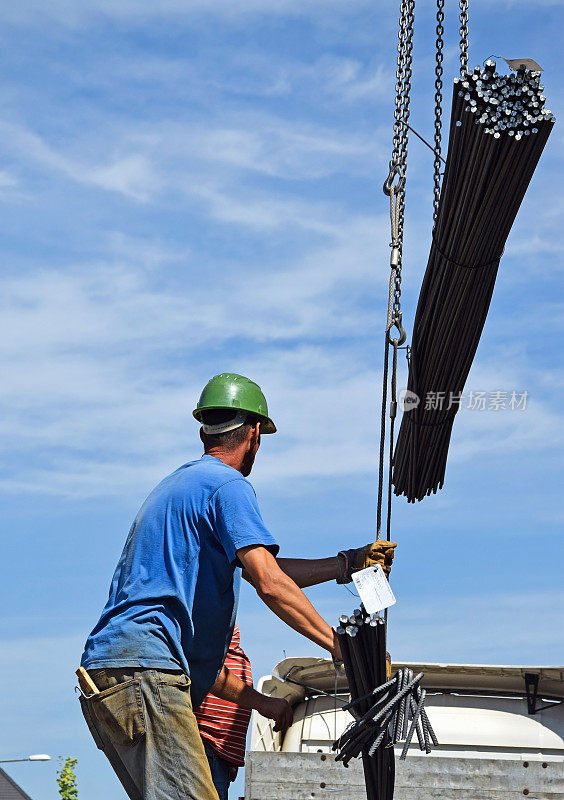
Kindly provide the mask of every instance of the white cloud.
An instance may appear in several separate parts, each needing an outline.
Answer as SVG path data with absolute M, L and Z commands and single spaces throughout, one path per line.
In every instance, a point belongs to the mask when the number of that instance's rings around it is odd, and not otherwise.
M 367 296 L 386 291 L 386 271 L 375 274 L 374 257 L 387 239 L 387 220 L 346 216 L 338 207 L 294 201 L 241 204 L 237 197 L 208 198 L 218 218 L 266 232 L 280 226 L 313 231 L 320 244 L 295 254 L 293 260 L 265 273 L 260 262 L 245 264 L 245 281 L 231 263 L 216 263 L 213 274 L 199 268 L 195 253 L 114 233 L 109 239 L 110 260 L 62 270 L 40 270 L 4 280 L 0 350 L 4 360 L 2 442 L 12 464 L 2 486 L 13 491 L 38 491 L 74 496 L 134 493 L 135 498 L 198 447 L 189 407 L 209 373 L 227 368 L 250 374 L 264 386 L 284 436 L 263 451 L 257 481 L 267 483 L 304 477 L 375 474 L 377 424 L 370 424 L 367 430 L 348 424 L 352 408 L 364 408 L 368 397 L 376 409 L 379 395 L 380 346 L 371 363 L 359 341 L 368 337 L 380 343 L 372 302 L 363 303 Z M 535 453 L 541 440 L 546 448 L 556 448 L 562 419 L 553 399 L 557 386 L 538 370 L 529 368 L 521 352 L 498 352 L 493 364 L 476 362 L 467 389 L 531 391 L 527 411 L 462 411 L 456 421 L 449 462 L 465 462 L 490 454 Z M 199 274 L 198 284 L 168 285 L 160 277 L 170 263 Z M 204 372 L 202 357 L 210 347 L 225 354 L 207 358 Z M 231 342 L 246 342 L 234 357 Z M 218 279 L 223 281 L 223 293 L 217 294 Z
M 33 162 L 49 170 L 59 171 L 76 183 L 95 186 L 111 192 L 117 192 L 137 201 L 147 202 L 158 187 L 158 181 L 150 163 L 143 154 L 128 154 L 122 153 L 114 156 L 104 163 L 90 164 L 80 158 L 76 159 L 63 155 L 49 145 L 39 136 L 21 126 L 2 122 L 0 126 L 0 134 L 7 147 L 19 153 L 23 163 Z
M 162 0 L 157 4 L 143 3 L 138 0 L 83 0 L 79 3 L 68 0 L 52 0 L 48 5 L 38 0 L 29 0 L 24 4 L 7 6 L 6 17 L 9 22 L 43 24 L 49 19 L 67 27 L 76 27 L 107 18 L 119 21 L 146 22 L 159 18 L 217 17 L 232 22 L 251 15 L 280 17 L 319 18 L 327 23 L 336 17 L 347 15 L 356 10 L 372 6 L 367 0 L 270 0 L 244 0 L 234 3 L 228 0 Z M 540 5 L 558 7 L 562 5 L 562 0 L 539 0 Z M 509 8 L 523 4 L 523 0 L 505 0 L 505 6 Z
M 16 490 L 38 490 L 75 495 L 104 494 L 110 486 L 118 494 L 138 484 L 148 485 L 185 458 L 186 449 L 179 441 L 179 430 L 195 439 L 196 427 L 191 425 L 188 406 L 198 394 L 201 356 L 207 346 L 217 347 L 239 337 L 264 351 L 252 360 L 237 358 L 241 370 L 262 372 L 275 395 L 274 381 L 284 382 L 283 373 L 271 377 L 259 366 L 273 360 L 299 370 L 307 381 L 311 374 L 310 361 L 328 375 L 331 368 L 324 347 L 300 350 L 289 360 L 276 351 L 276 342 L 297 342 L 302 339 L 357 334 L 372 327 L 371 315 L 352 309 L 343 312 L 339 298 L 343 275 L 347 274 L 347 291 L 362 294 L 376 283 L 371 256 L 378 237 L 378 226 L 370 219 L 323 219 L 322 210 L 313 208 L 326 243 L 280 271 L 263 274 L 260 263 L 249 267 L 244 283 L 235 274 L 224 273 L 224 293 L 217 294 L 217 274 L 203 274 L 197 284 L 171 289 L 156 281 L 160 266 L 171 260 L 196 268 L 190 255 L 112 233 L 110 244 L 114 263 L 92 263 L 66 271 L 44 270 L 4 279 L 2 325 L 6 328 L 0 344 L 4 366 L 2 436 L 3 446 L 14 455 L 34 452 L 34 465 L 18 471 L 16 458 L 4 486 Z M 146 260 L 133 265 L 143 252 Z
M 363 433 L 342 428 L 350 415 L 351 397 L 377 409 L 381 319 L 374 312 L 377 297 L 386 297 L 389 227 L 384 203 L 381 217 L 357 212 L 354 178 L 369 179 L 388 159 L 390 129 L 366 132 L 366 119 L 355 113 L 328 124 L 320 114 L 257 111 L 248 101 L 223 103 L 212 101 L 209 106 L 173 114 L 170 108 L 159 118 L 129 109 L 120 117 L 98 102 L 92 126 L 36 125 L 41 135 L 19 123 L 2 123 L 2 143 L 19 158 L 17 176 L 33 193 L 35 173 L 118 194 L 124 198 L 186 213 L 187 229 L 196 229 L 201 218 L 238 244 L 258 243 L 256 257 L 227 256 L 205 248 L 175 246 L 114 231 L 103 256 L 63 269 L 53 265 L 5 280 L 0 349 L 5 359 L 3 435 L 5 447 L 25 458 L 36 452 L 33 470 L 19 471 L 16 460 L 4 484 L 17 491 L 41 485 L 45 491 L 82 495 L 124 491 L 149 482 L 184 457 L 178 433 L 190 424 L 188 403 L 197 393 L 209 349 L 221 369 L 235 359 L 238 369 L 260 376 L 278 409 L 286 438 L 264 455 L 264 481 L 296 476 L 355 474 L 375 471 L 375 444 L 362 448 Z M 326 54 L 294 62 L 245 48 L 234 59 L 235 77 L 223 67 L 210 73 L 196 60 L 152 57 L 140 74 L 129 54 L 119 56 L 130 80 L 148 81 L 156 70 L 158 80 L 178 88 L 184 83 L 216 84 L 220 92 L 244 95 L 252 81 L 264 94 L 309 98 L 315 109 L 383 98 L 393 77 L 377 61 Z M 542 436 L 554 442 L 560 418 L 548 386 L 547 398 L 533 395 L 540 382 L 523 353 L 516 353 L 499 368 L 473 373 L 470 383 L 485 390 L 531 388 L 531 403 L 526 412 L 466 413 L 457 418 L 450 459 L 461 462 L 488 452 L 530 453 Z M 65 0 L 55 0 L 44 14 L 69 13 L 69 24 L 105 14 L 143 18 L 154 11 L 133 2 L 88 2 L 73 10 Z M 421 196 L 412 160 L 415 191 L 410 196 L 408 276 L 421 267 L 427 251 L 419 217 Z M 540 216 L 529 240 L 514 239 L 513 255 L 525 256 L 539 246 L 553 254 L 543 235 L 551 220 Z M 293 13 L 298 7 L 294 0 L 273 4 L 243 0 L 228 12 Z M 159 10 L 165 13 L 220 12 L 226 4 L 168 2 Z M 352 192 L 337 199 L 323 188 L 324 179 L 343 175 Z M 345 3 L 320 1 L 299 6 L 299 13 L 314 13 L 326 7 L 345 11 Z M 300 411 L 298 424 L 284 403 L 290 389 Z M 371 363 L 362 342 L 370 337 L 377 342 Z M 407 299 L 417 291 L 411 276 Z M 326 431 L 340 431 L 330 442 Z M 100 69 L 104 81 L 113 71 Z M 189 280 L 176 281 L 180 270 Z M 11 171 L 3 182 L 10 189 Z M 335 385 L 335 374 L 346 376 Z
M 509 236 L 502 266 L 508 258 L 513 268 L 504 273 L 504 279 L 516 283 L 531 280 L 532 276 L 550 277 L 559 273 L 563 266 L 564 240 L 563 229 L 559 222 L 564 214 L 564 199 L 557 193 L 550 192 L 551 198 L 549 204 L 545 201 L 552 177 L 549 169 L 547 148 L 540 161 L 515 222 L 514 229 Z M 549 146 L 553 143 L 549 139 Z
M 142 341 L 151 351 L 175 342 L 176 337 L 190 333 L 190 346 L 199 346 L 208 341 L 220 341 L 243 335 L 263 341 L 350 332 L 355 327 L 359 332 L 364 318 L 362 312 L 354 308 L 335 316 L 337 298 L 331 297 L 346 277 L 348 292 L 365 292 L 385 283 L 385 275 L 375 275 L 373 253 L 381 244 L 385 221 L 377 218 L 347 217 L 342 209 L 296 200 L 247 203 L 246 207 L 235 198 L 223 196 L 216 214 L 221 219 L 261 228 L 302 226 L 321 235 L 322 243 L 264 274 L 261 261 L 245 265 L 245 280 L 230 262 L 218 262 L 215 276 L 201 270 L 197 283 L 184 284 L 183 289 L 166 290 L 156 275 L 146 271 L 147 262 L 153 267 L 173 259 L 189 270 L 200 269 L 195 256 L 113 233 L 110 246 L 115 255 L 112 262 L 87 263 L 70 270 L 41 270 L 4 280 L 2 325 L 11 333 L 0 342 L 0 351 L 17 359 L 30 355 L 38 346 L 44 354 L 94 352 L 114 343 L 118 348 Z M 217 275 L 222 273 L 223 293 L 217 293 Z M 324 302 L 315 309 L 316 301 L 322 297 Z M 229 308 L 223 301 L 229 295 Z
M 91 183 L 109 191 L 119 192 L 136 200 L 147 202 L 154 194 L 158 186 L 158 181 L 149 161 L 141 155 L 134 154 L 129 156 L 123 156 L 106 165 L 80 170 L 71 165 L 69 169 L 69 175 L 80 182 Z
M 281 119 L 258 118 L 249 114 L 237 127 L 220 127 L 196 131 L 180 129 L 178 133 L 184 148 L 196 157 L 273 177 L 312 179 L 323 177 L 351 166 L 357 171 L 361 163 L 373 161 L 384 153 L 372 136 L 366 137 L 342 133 L 332 130 L 323 130 L 322 126 L 310 127 L 302 123 L 291 124 Z
M 161 0 L 158 4 L 144 3 L 137 0 L 83 0 L 78 4 L 69 0 L 52 0 L 48 5 L 36 0 L 30 0 L 24 6 L 10 7 L 7 17 L 10 22 L 39 24 L 49 18 L 65 26 L 77 27 L 101 18 L 135 21 L 149 21 L 156 18 L 171 17 L 212 16 L 231 20 L 249 15 L 310 17 L 325 14 L 349 13 L 352 9 L 366 4 L 366 0 L 308 0 L 304 3 L 299 0 L 242 0 L 236 3 L 224 0 Z
M 206 184 L 192 186 L 187 191 L 192 195 L 206 202 L 214 219 L 268 234 L 271 230 L 282 229 L 305 230 L 320 237 L 338 242 L 344 242 L 353 247 L 353 256 L 357 257 L 359 248 L 363 252 L 367 246 L 378 246 L 384 231 L 385 220 L 380 217 L 368 217 L 346 218 L 344 208 L 336 204 L 308 201 L 290 194 L 278 195 L 250 189 L 243 192 L 234 186 L 222 187 L 210 181 Z M 268 283 L 277 281 L 276 274 L 271 274 L 265 279 Z M 363 271 L 368 267 L 363 257 L 359 262 Z M 350 266 L 354 268 L 354 258 L 350 258 Z M 316 251 L 314 258 L 318 258 L 320 252 Z M 344 250 L 339 256 L 346 256 Z
M 322 105 L 327 104 L 364 102 L 372 105 L 390 96 L 394 87 L 393 70 L 380 63 L 363 63 L 356 59 L 325 55 L 312 63 L 261 58 L 256 56 L 242 60 L 235 55 L 234 60 L 244 76 L 238 75 L 237 82 L 226 82 L 224 89 L 242 92 L 242 88 L 250 92 L 270 96 L 309 96 Z
M 564 437 L 563 416 L 562 409 L 554 404 L 554 393 L 543 387 L 543 377 L 527 367 L 520 353 L 509 354 L 500 349 L 496 353 L 496 362 L 479 361 L 473 366 L 464 391 L 465 401 L 455 420 L 450 459 L 464 461 L 481 456 L 504 453 L 509 459 L 511 453 L 533 451 L 538 448 L 539 442 L 547 443 L 550 450 L 557 450 Z M 486 410 L 466 407 L 470 401 L 470 392 L 486 391 Z M 493 412 L 490 407 L 491 392 L 506 392 L 502 400 L 506 407 Z M 525 392 L 525 408 L 519 407 L 511 408 L 511 393 L 516 392 L 517 402 Z
M 339 173 L 355 176 L 366 174 L 369 165 L 387 158 L 387 140 L 381 130 L 367 134 L 301 121 L 289 121 L 281 116 L 239 111 L 219 115 L 217 119 L 209 119 L 206 124 L 190 122 L 141 123 L 133 129 L 118 131 L 117 136 L 124 142 L 123 147 L 131 147 L 144 155 L 159 172 L 161 182 L 168 187 L 184 191 L 201 183 L 205 185 L 211 181 L 222 186 L 231 185 L 232 193 L 237 188 L 242 196 L 246 187 L 240 188 L 240 181 L 258 176 L 288 180 L 313 181 Z
M 323 63 L 324 71 L 324 79 L 322 83 L 326 86 L 329 93 L 334 93 L 347 102 L 354 102 L 358 101 L 371 102 L 387 97 L 392 93 L 394 80 L 392 73 L 381 64 L 371 69 L 366 69 L 359 61 L 348 59 L 344 60 L 331 60 Z
M 125 281 L 130 310 L 114 284 L 98 298 L 92 288 L 70 295 L 55 284 L 53 290 L 38 289 L 43 298 L 63 297 L 63 306 L 74 307 L 76 316 L 67 321 L 58 304 L 39 313 L 40 329 L 27 330 L 29 339 L 22 343 L 16 335 L 13 366 L 7 371 L 4 392 L 7 405 L 1 435 L 7 449 L 23 456 L 25 468 L 15 467 L 3 486 L 15 491 L 41 490 L 71 496 L 138 493 L 150 488 L 155 481 L 198 450 L 197 428 L 190 418 L 190 407 L 206 375 L 190 366 L 195 353 L 189 347 L 180 361 L 167 365 L 167 353 L 201 327 L 193 313 L 201 313 L 207 328 L 193 344 L 199 350 L 223 338 L 229 350 L 225 318 L 181 297 L 154 294 L 142 287 L 137 295 L 130 282 Z M 209 364 L 209 372 L 228 367 L 253 376 L 267 391 L 270 407 L 284 436 L 264 446 L 256 483 L 264 485 L 286 480 L 294 483 L 301 478 L 375 474 L 377 461 L 377 425 L 357 426 L 351 422 L 351 408 L 365 408 L 368 397 L 374 405 L 380 393 L 379 358 L 371 366 L 352 345 L 298 344 L 307 334 L 320 333 L 332 322 L 332 314 L 312 313 L 321 305 L 313 292 L 297 299 L 295 344 L 288 344 L 289 328 L 276 315 L 284 278 L 279 292 L 259 294 L 260 321 L 249 329 L 240 297 L 233 305 L 244 325 L 232 327 L 229 333 L 263 341 L 259 353 L 231 356 Z M 536 453 L 540 439 L 545 449 L 558 447 L 556 435 L 561 426 L 557 412 L 541 400 L 530 403 L 526 411 L 462 412 L 456 422 L 450 457 L 451 463 L 481 458 L 486 454 Z M 480 388 L 522 387 L 525 373 L 518 367 L 476 371 Z M 11 317 L 7 321 L 16 333 L 27 328 L 36 310 L 30 301 L 19 325 Z M 333 334 L 344 324 L 349 333 L 358 319 L 335 320 Z M 33 467 L 24 458 L 27 452 L 34 453 Z M 286 343 L 282 350 L 276 344 L 277 335 Z M 67 334 L 74 343 L 68 352 Z M 144 325 L 135 327 L 138 315 Z
M 238 194 L 243 208 L 246 203 L 243 180 L 257 176 L 290 180 L 317 180 L 340 172 L 350 175 L 366 174 L 368 164 L 385 160 L 387 151 L 381 132 L 368 136 L 302 123 L 292 123 L 276 116 L 239 112 L 217 121 L 210 120 L 205 124 L 171 121 L 163 122 L 99 120 L 94 130 L 82 130 L 55 145 L 20 124 L 0 122 L 0 136 L 6 148 L 16 154 L 22 167 L 55 172 L 76 183 L 118 193 L 137 202 L 149 202 L 166 192 L 216 197 L 216 206 L 221 203 L 221 194 L 230 191 L 233 198 Z M 6 173 L 4 186 L 12 186 L 12 180 Z M 262 201 L 265 207 L 272 201 L 272 196 Z
M 16 187 L 18 182 L 16 178 L 7 171 L 2 170 L 0 173 L 0 192 Z

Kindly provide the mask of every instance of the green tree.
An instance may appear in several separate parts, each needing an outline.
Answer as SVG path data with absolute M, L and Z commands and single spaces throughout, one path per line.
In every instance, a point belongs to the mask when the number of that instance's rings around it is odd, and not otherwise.
M 77 759 L 69 756 L 63 761 L 63 757 L 58 758 L 60 766 L 57 772 L 57 783 L 59 787 L 59 791 L 60 795 L 63 800 L 78 800 L 78 792 L 76 775 L 74 771 L 77 763 Z

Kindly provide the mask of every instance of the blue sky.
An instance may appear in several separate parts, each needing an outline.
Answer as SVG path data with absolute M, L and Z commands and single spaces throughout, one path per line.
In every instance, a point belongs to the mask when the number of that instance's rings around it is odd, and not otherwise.
M 149 490 L 163 475 L 200 453 L 197 426 L 189 415 L 203 383 L 219 370 L 241 371 L 262 384 L 280 433 L 265 440 L 252 477 L 266 522 L 290 556 L 323 556 L 374 538 L 377 429 L 389 235 L 386 198 L 380 193 L 390 153 L 397 14 L 393 4 L 360 0 L 237 0 L 162 0 L 158 5 L 124 0 L 29 0 L 3 9 L 0 135 L 0 225 L 3 244 L 1 438 L 4 456 L 0 479 L 3 503 L 0 642 L 0 759 L 36 752 L 79 756 L 80 800 L 123 798 L 112 771 L 90 742 L 73 695 L 73 675 L 85 637 L 97 619 L 131 519 Z M 526 411 L 462 411 L 456 421 L 444 491 L 420 504 L 394 503 L 394 538 L 400 543 L 392 583 L 398 602 L 390 614 L 390 648 L 396 659 L 529 664 L 562 663 L 561 499 L 562 395 L 562 132 L 557 125 L 523 204 L 504 256 L 486 329 L 467 387 L 473 390 L 530 392 Z M 543 66 L 548 104 L 558 116 L 562 104 L 561 63 L 562 2 L 472 2 L 470 64 L 494 54 L 535 57 Z M 410 148 L 404 276 L 404 322 L 410 327 L 430 241 L 433 158 L 413 139 Z M 284 656 L 321 652 L 276 621 L 245 586 L 238 618 L 257 678 Z M 434 24 L 432 4 L 419 2 L 416 25 L 412 123 L 425 135 L 432 133 Z M 57 798 L 54 763 L 12 765 L 11 773 L 36 800 Z M 311 590 L 309 595 L 330 623 L 357 603 L 345 588 L 332 585 Z M 457 3 L 446 22 L 446 110 L 457 65 Z

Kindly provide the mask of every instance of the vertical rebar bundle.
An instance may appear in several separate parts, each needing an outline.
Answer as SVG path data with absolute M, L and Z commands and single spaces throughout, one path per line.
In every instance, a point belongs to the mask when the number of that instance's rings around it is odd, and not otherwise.
M 448 151 L 436 226 L 416 312 L 409 369 L 408 389 L 419 398 L 419 405 L 404 412 L 395 450 L 393 476 L 395 493 L 415 502 L 443 487 L 450 438 L 455 415 L 463 399 L 462 394 L 486 318 L 501 257 L 511 228 L 555 120 L 546 107 L 539 73 L 522 69 L 511 75 L 498 75 L 495 62 L 488 59 L 484 66 L 455 78 Z
M 332 746 L 338 753 L 337 757 L 346 767 L 352 758 L 362 756 L 368 800 L 393 800 L 395 768 L 393 744 L 405 741 L 400 759 L 405 758 L 415 731 L 421 749 L 430 752 L 430 744 L 439 745 L 423 707 L 425 692 L 418 686 L 423 674 L 415 676 L 408 670 L 399 670 L 391 680 L 387 680 L 386 655 L 386 627 L 383 619 L 377 614 L 368 617 L 363 610 L 355 609 L 351 617 L 341 616 L 337 631 L 352 700 L 343 709 L 350 709 L 356 720 Z
M 355 609 L 351 617 L 341 616 L 337 632 L 345 666 L 355 716 L 367 714 L 374 701 L 371 694 L 374 689 L 386 682 L 386 628 L 383 620 L 378 615 L 366 616 L 361 609 Z M 361 742 L 358 750 L 354 740 L 354 755 L 341 748 L 338 757 L 347 766 L 350 758 L 362 754 L 363 767 L 368 800 L 389 800 L 393 797 L 394 777 L 394 750 L 380 747 L 373 758 L 368 753 L 371 741 Z M 334 749 L 340 748 L 340 740 L 333 745 Z M 386 735 L 385 745 L 389 741 Z

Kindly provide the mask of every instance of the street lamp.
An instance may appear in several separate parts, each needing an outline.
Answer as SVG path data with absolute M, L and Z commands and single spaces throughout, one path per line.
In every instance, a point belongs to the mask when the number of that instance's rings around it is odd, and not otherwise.
M 22 758 L 8 759 L 0 759 L 0 763 L 7 763 L 29 761 L 47 761 L 52 760 L 50 756 L 46 754 L 34 754 L 36 755 L 31 755 L 27 757 Z

